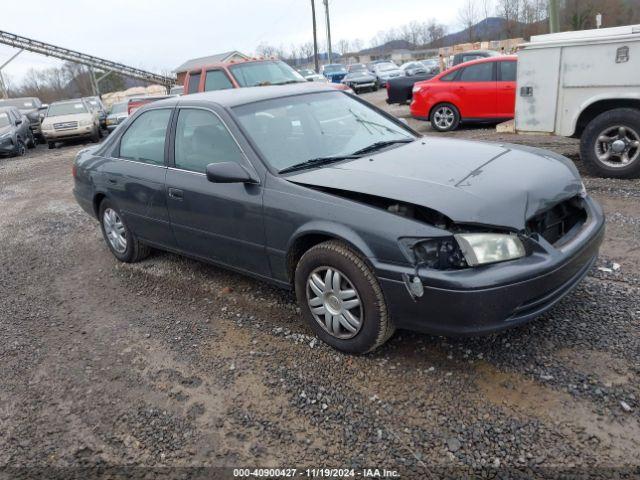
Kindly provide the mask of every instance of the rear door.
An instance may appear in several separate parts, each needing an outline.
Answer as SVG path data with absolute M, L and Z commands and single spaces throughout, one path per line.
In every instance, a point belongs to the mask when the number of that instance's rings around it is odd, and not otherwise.
M 504 118 L 514 118 L 516 95 L 517 61 L 513 60 L 504 60 L 496 62 L 498 67 L 497 72 L 498 76 L 497 81 L 497 111 L 499 115 Z
M 159 245 L 174 247 L 175 243 L 169 222 L 165 189 L 165 179 L 167 167 L 165 163 L 169 121 L 173 111 L 173 108 L 159 108 L 142 112 L 127 128 L 114 151 L 112 161 L 105 161 L 101 168 L 102 176 L 109 198 L 113 200 L 120 210 L 128 226 L 140 238 Z
M 208 109 L 193 107 L 184 107 L 179 111 L 175 124 L 173 155 L 173 164 L 167 171 L 167 196 L 171 223 L 179 248 L 187 253 L 262 276 L 270 276 L 270 270 L 265 250 L 265 239 L 262 203 L 263 189 L 261 185 L 238 183 L 213 183 L 208 180 L 205 173 L 208 164 L 219 162 L 238 162 L 249 170 L 254 171 L 237 142 L 217 113 Z
M 481 62 L 463 68 L 456 80 L 451 86 L 454 90 L 460 100 L 459 108 L 463 119 L 470 119 L 489 118 L 498 116 L 496 111 L 497 105 L 495 62 Z

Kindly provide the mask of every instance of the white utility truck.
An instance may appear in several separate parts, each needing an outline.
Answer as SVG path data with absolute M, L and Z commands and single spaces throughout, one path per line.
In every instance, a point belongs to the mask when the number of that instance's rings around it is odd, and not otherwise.
M 624 178 L 640 176 L 640 25 L 559 33 L 533 36 L 518 54 L 517 90 L 515 125 L 516 132 L 549 133 L 581 139 L 580 154 L 585 166 L 597 175 Z

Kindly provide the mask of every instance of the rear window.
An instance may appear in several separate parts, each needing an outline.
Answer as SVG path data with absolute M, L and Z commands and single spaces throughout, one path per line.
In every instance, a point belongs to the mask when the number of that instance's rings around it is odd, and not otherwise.
M 466 67 L 463 69 L 459 80 L 463 82 L 478 82 L 493 81 L 493 67 L 495 62 L 486 62 L 484 63 L 477 64 Z
M 189 79 L 187 93 L 194 93 L 198 92 L 199 83 L 200 83 L 201 74 L 199 73 L 194 73 L 189 76 Z
M 204 89 L 206 91 L 220 90 L 232 88 L 234 87 L 224 71 L 220 70 L 212 70 L 206 72 L 205 84 Z
M 499 62 L 500 68 L 501 81 L 516 81 L 517 75 L 517 62 L 513 61 L 503 61 Z

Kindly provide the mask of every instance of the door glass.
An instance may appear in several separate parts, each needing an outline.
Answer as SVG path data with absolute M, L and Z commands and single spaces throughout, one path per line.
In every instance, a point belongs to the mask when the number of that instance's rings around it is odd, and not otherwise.
M 176 128 L 175 149 L 175 167 L 199 173 L 205 173 L 207 165 L 212 163 L 231 162 L 244 163 L 244 157 L 234 139 L 218 117 L 210 112 L 196 109 L 184 109 L 180 111 Z
M 156 165 L 164 165 L 165 140 L 167 128 L 171 114 L 171 109 L 158 109 L 148 111 L 140 115 L 127 130 L 122 137 L 120 145 L 120 157 L 128 159 Z
M 231 82 L 225 73 L 221 70 L 211 70 L 206 73 L 205 85 L 204 90 L 207 91 L 219 90 L 233 88 L 233 86 Z
M 459 81 L 464 82 L 487 82 L 493 80 L 493 68 L 494 62 L 487 62 L 465 67 L 460 76 Z
M 440 78 L 440 81 L 452 81 L 455 79 L 459 72 L 459 70 L 455 70 L 445 75 Z
M 506 81 L 515 82 L 517 74 L 517 62 L 513 61 L 503 61 L 499 62 L 501 75 L 501 81 Z
M 189 78 L 188 87 L 188 92 L 186 93 L 194 93 L 198 92 L 201 74 L 198 72 L 199 73 L 194 73 L 190 74 Z

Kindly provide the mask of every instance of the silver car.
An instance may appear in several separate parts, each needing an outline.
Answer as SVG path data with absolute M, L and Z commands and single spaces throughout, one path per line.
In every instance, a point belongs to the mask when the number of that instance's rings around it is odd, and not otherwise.
M 388 80 L 399 77 L 405 76 L 405 72 L 402 70 L 392 62 L 385 63 L 380 63 L 373 66 L 373 73 L 376 78 L 378 85 L 382 87 L 385 87 Z

